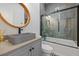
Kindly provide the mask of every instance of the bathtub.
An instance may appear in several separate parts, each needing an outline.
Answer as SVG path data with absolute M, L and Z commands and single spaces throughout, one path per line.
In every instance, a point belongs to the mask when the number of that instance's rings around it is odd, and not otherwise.
M 58 44 L 70 47 L 77 47 L 77 43 L 75 41 L 71 40 L 58 38 L 47 37 L 46 36 L 45 41 Z
M 55 56 L 79 56 L 79 49 L 78 48 L 74 48 L 62 45 L 54 43 L 44 40 L 43 39 L 42 44 L 46 44 L 51 46 L 53 48 L 53 52 Z M 48 38 L 49 38 L 49 37 L 48 36 Z M 54 39 L 54 38 L 53 37 L 53 39 Z M 63 41 L 62 40 L 62 42 L 63 42 Z

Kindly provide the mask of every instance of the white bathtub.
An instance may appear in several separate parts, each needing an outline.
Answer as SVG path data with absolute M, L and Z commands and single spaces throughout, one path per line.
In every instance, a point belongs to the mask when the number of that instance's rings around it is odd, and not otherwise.
M 58 38 L 46 37 L 46 41 L 58 43 L 64 45 L 75 47 L 77 47 L 77 43 L 75 41 L 71 40 Z
M 46 41 L 42 41 L 42 44 L 46 44 L 50 45 L 53 49 L 55 55 L 60 56 L 79 56 L 79 49 L 74 48 L 61 45 L 53 43 L 48 42 Z

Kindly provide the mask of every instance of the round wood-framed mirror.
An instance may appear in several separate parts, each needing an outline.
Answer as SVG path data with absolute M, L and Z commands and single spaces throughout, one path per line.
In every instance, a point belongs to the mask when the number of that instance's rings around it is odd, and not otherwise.
M 30 22 L 31 18 L 30 13 L 27 7 L 22 3 L 3 3 L 1 4 L 0 5 L 0 16 L 4 22 L 11 26 L 15 28 L 22 28 L 27 26 Z

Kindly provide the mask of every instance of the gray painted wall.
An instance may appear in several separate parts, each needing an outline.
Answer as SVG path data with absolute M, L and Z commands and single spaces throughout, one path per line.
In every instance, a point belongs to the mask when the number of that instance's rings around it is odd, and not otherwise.
M 45 13 L 45 4 L 44 3 L 40 3 L 40 15 L 44 15 Z

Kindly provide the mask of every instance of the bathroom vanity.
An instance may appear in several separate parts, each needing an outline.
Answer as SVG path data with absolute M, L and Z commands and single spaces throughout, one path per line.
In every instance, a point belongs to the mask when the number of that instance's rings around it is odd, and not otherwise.
M 3 56 L 40 56 L 41 54 L 41 38 L 40 40 L 41 37 L 40 36 L 33 39 L 27 40 L 25 42 L 22 42 L 18 44 L 12 44 L 11 41 L 10 43 L 8 39 L 4 40 L 6 41 L 1 44 L 0 42 L 1 47 L 0 45 L 0 55 Z M 27 37 L 25 38 L 27 39 Z M 15 36 L 16 36 L 16 35 L 15 34 Z
M 3 56 L 37 56 L 41 55 L 41 39 L 40 38 L 42 37 L 38 36 L 38 37 L 33 33 L 24 33 L 22 34 L 21 32 L 25 26 L 26 27 L 30 22 L 31 18 L 30 13 L 26 5 L 22 3 L 10 4 L 4 3 L 6 4 L 0 4 L 0 18 L 1 20 L 0 21 L 1 21 L 6 23 L 8 25 L 16 29 L 14 30 L 16 31 L 12 30 L 12 34 L 14 32 L 17 33 L 16 30 L 17 32 L 17 28 L 18 30 L 18 34 L 11 35 L 11 34 L 8 30 L 8 33 L 10 33 L 10 35 L 9 35 L 4 36 L 4 40 L 3 37 L 2 33 L 0 36 L 1 37 L 0 42 L 0 55 Z M 1 26 L 1 31 L 2 29 L 4 32 L 4 28 L 5 29 L 7 28 L 5 26 Z M 2 23 L 0 22 L 1 23 L 0 25 L 2 25 Z M 10 10 L 9 12 L 7 11 Z M 10 29 L 9 27 L 8 29 Z M 7 29 L 6 31 L 7 33 Z M 5 32 L 4 34 L 6 34 Z M 17 10 L 14 10 L 15 9 Z

